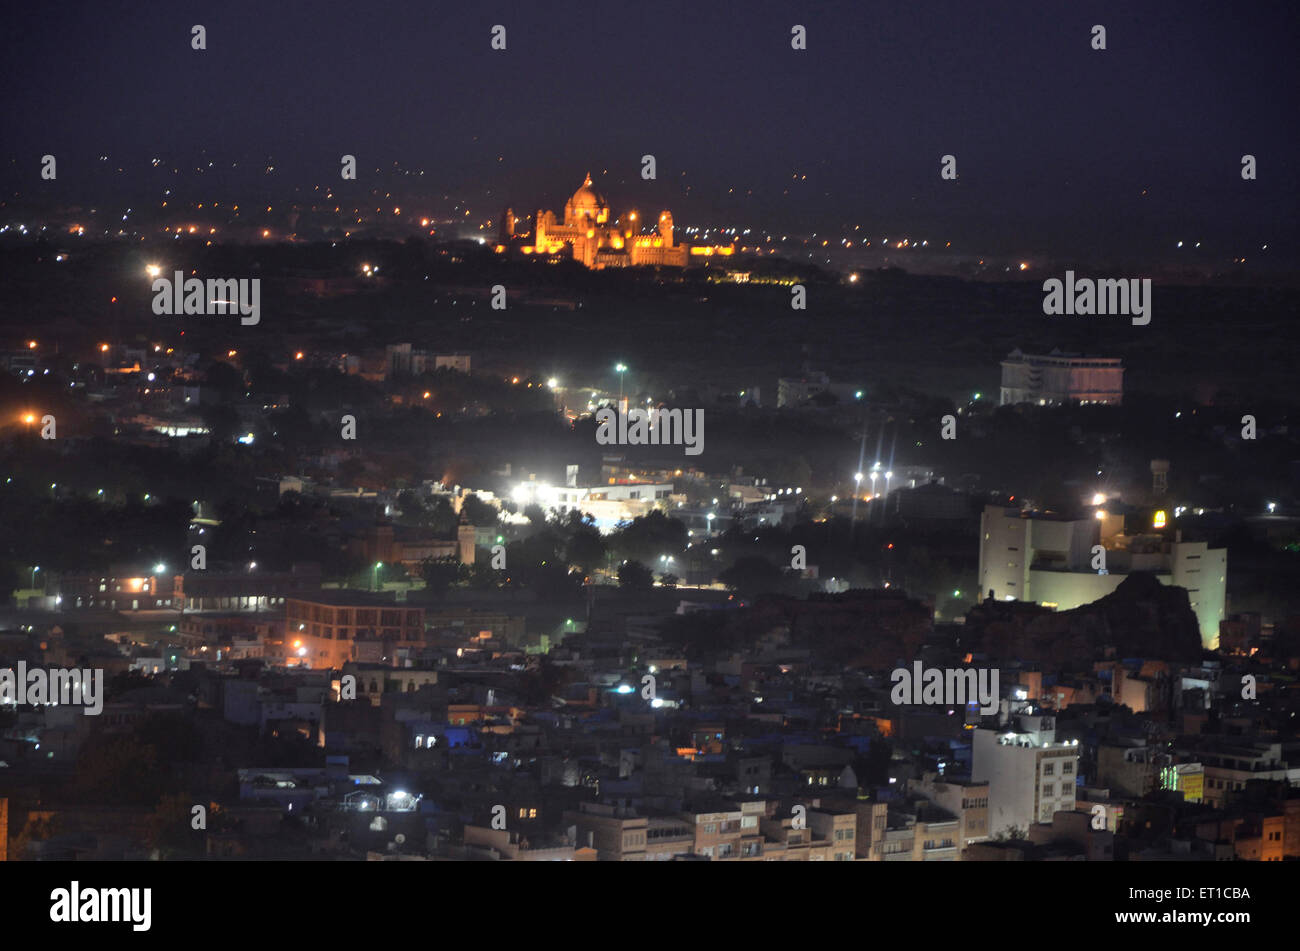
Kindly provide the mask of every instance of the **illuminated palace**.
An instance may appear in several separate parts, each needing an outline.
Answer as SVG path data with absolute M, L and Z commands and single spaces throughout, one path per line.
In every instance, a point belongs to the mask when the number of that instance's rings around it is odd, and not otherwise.
M 629 210 L 625 218 L 611 219 L 610 207 L 605 198 L 594 190 L 590 174 L 565 205 L 562 222 L 558 222 L 553 211 L 537 211 L 531 244 L 517 244 L 516 219 L 511 209 L 507 209 L 501 223 L 501 237 L 497 249 L 503 252 L 513 245 L 525 254 L 558 255 L 570 248 L 573 259 L 592 269 L 633 266 L 657 266 L 684 267 L 691 256 L 731 255 L 735 249 L 730 246 L 703 247 L 675 244 L 673 218 L 668 210 L 661 211 L 653 231 L 643 233 L 644 223 L 637 210 Z

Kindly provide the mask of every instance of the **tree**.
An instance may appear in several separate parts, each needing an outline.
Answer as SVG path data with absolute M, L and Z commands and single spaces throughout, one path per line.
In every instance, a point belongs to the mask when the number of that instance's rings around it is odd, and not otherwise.
M 421 564 L 420 572 L 428 590 L 434 594 L 443 595 L 453 584 L 463 580 L 468 580 L 468 572 L 455 555 L 449 555 L 437 558 L 428 557 Z
M 203 751 L 202 737 L 191 717 L 173 713 L 152 713 L 135 728 L 135 737 L 153 751 L 160 766 L 166 768 L 178 763 L 195 762 L 201 758 Z M 173 687 L 178 686 L 173 679 Z
M 205 834 L 192 828 L 192 816 L 193 797 L 185 794 L 164 795 L 149 818 L 148 831 L 148 843 L 151 848 L 158 850 L 163 860 L 182 856 L 195 856 L 203 853 Z
M 427 516 L 425 505 L 416 492 L 410 489 L 404 489 L 399 494 L 396 501 L 399 509 L 403 516 L 419 524 L 423 523 Z
M 488 561 L 476 561 L 469 569 L 465 582 L 467 587 L 474 590 L 491 590 L 499 587 L 503 577 L 502 573 L 498 569 L 493 569 Z
M 427 523 L 433 531 L 444 535 L 454 532 L 457 526 L 457 515 L 446 497 L 436 497 L 426 506 L 427 518 Z
M 629 560 L 620 565 L 618 572 L 618 580 L 620 588 L 630 591 L 647 591 L 653 589 L 653 574 L 651 570 L 639 561 Z
M 613 535 L 611 541 L 616 552 L 623 557 L 646 562 L 657 560 L 663 554 L 677 554 L 685 549 L 688 535 L 685 524 L 679 520 L 670 518 L 660 511 L 652 511 L 646 515 L 635 518 L 629 523 L 620 527 Z
M 215 445 L 229 443 L 234 439 L 239 431 L 240 419 L 232 403 L 216 403 L 201 406 L 199 412 L 200 417 L 209 431 L 211 442 Z
M 601 566 L 605 560 L 608 548 L 606 541 L 594 526 L 584 524 L 573 531 L 566 545 L 566 559 L 569 565 L 577 567 L 586 574 Z
M 744 597 L 752 598 L 761 594 L 778 592 L 783 588 L 785 579 L 782 570 L 764 558 L 756 556 L 744 556 L 736 560 L 731 567 L 720 573 L 719 580 L 733 590 Z
M 76 775 L 72 785 L 73 794 L 77 802 L 91 802 L 109 805 L 154 805 L 164 790 L 165 778 L 159 767 L 156 747 L 142 743 L 133 735 L 104 734 L 90 739 L 83 746 L 78 757 Z
M 479 527 L 484 527 L 496 525 L 499 517 L 495 508 L 479 499 L 476 495 L 471 494 L 464 497 L 462 501 L 461 514 L 470 524 Z

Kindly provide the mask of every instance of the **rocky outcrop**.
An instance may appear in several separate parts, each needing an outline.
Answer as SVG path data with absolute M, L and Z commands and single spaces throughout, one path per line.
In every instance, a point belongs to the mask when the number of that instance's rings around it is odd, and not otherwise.
M 1202 649 L 1198 622 L 1185 589 L 1161 584 L 1152 574 L 1137 573 L 1127 576 L 1112 594 L 1069 611 L 1055 612 L 1037 606 L 1015 602 L 987 601 L 970 610 L 960 643 L 965 649 L 985 652 L 998 662 L 1019 661 L 1055 669 L 1088 664 L 1107 655 L 1172 660 L 1197 660 Z

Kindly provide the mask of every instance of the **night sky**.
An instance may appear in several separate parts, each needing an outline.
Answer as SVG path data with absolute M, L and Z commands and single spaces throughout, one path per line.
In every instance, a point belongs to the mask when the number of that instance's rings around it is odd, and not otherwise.
M 0 184 L 13 209 L 39 203 L 148 201 L 173 188 L 178 199 L 287 199 L 320 183 L 359 200 L 378 184 L 412 196 L 449 194 L 495 215 L 508 203 L 521 212 L 560 207 L 589 169 L 616 208 L 670 206 L 680 222 L 842 233 L 860 224 L 867 233 L 908 234 L 993 252 L 1131 256 L 1135 263 L 1169 258 L 1176 240 L 1201 241 L 1208 256 L 1265 255 L 1276 270 L 1295 266 L 1297 240 L 1296 3 L 838 2 L 485 3 L 237 2 L 28 4 L 8 8 L 0 71 L 8 98 L 0 122 Z M 59 157 L 59 181 L 41 183 L 38 160 L 47 152 Z M 938 161 L 945 152 L 957 156 L 959 182 L 941 182 Z M 339 156 L 358 155 L 359 181 L 340 181 Z M 808 29 L 808 51 L 790 49 L 790 27 L 797 22 Z M 659 181 L 640 181 L 640 156 L 656 155 Z M 1258 181 L 1241 181 L 1240 157 L 1258 157 Z M 508 50 L 490 50 L 490 27 L 507 26 Z M 207 26 L 207 51 L 190 49 L 190 26 Z M 1090 48 L 1091 25 L 1107 27 L 1107 50 Z

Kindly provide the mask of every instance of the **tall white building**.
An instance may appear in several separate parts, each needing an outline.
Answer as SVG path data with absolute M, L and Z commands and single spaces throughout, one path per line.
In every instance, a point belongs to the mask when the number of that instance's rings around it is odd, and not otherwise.
M 973 736 L 972 782 L 988 784 L 988 832 L 992 837 L 1017 827 L 1027 834 L 1032 823 L 1051 823 L 1056 810 L 1073 810 L 1075 806 L 1075 783 L 1078 765 L 1078 741 L 1058 742 L 1055 735 L 1055 717 L 1048 715 L 1017 714 L 1015 726 L 996 730 L 976 729 Z
M 1016 349 L 1002 362 L 1001 405 L 1028 403 L 1043 405 L 1074 403 L 1102 403 L 1118 405 L 1122 402 L 1123 369 L 1119 358 L 1090 357 L 1053 350 L 1049 355 L 1029 355 Z
M 1226 615 L 1226 549 L 1210 549 L 1205 542 L 1172 541 L 1158 535 L 1122 535 L 1122 519 L 1117 516 L 1068 520 L 990 504 L 982 513 L 979 567 L 979 597 L 1033 602 L 1067 611 L 1110 594 L 1130 572 L 1151 571 L 1161 583 L 1186 588 L 1191 606 L 1197 617 L 1203 646 L 1216 647 L 1220 622 Z M 1105 550 L 1105 574 L 1093 567 L 1093 546 L 1100 544 Z

